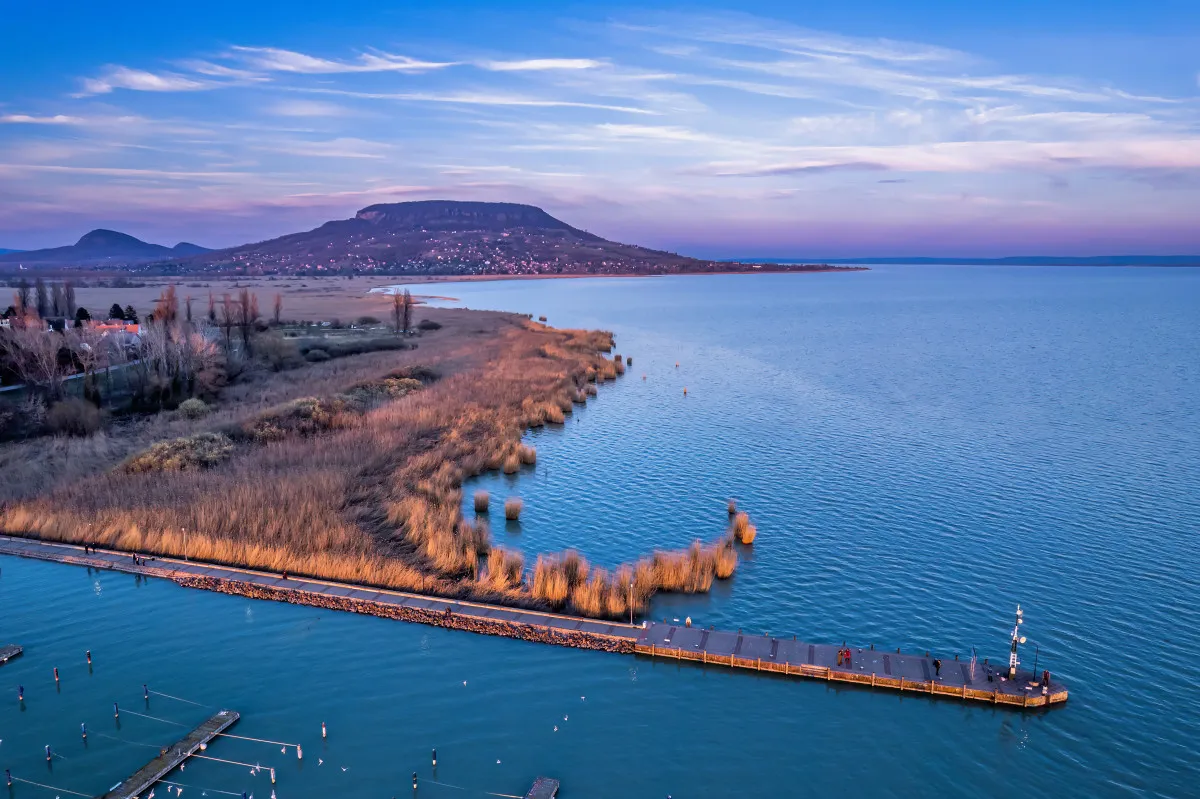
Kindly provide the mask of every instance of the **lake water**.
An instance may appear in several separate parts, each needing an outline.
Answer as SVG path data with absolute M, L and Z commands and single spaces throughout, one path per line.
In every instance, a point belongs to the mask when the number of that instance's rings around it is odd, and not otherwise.
M 1072 690 L 1067 706 L 1032 714 L 532 644 L 185 590 L 164 582 L 0 557 L 0 640 L 23 643 L 27 654 L 0 669 L 0 765 L 27 779 L 90 796 L 106 789 L 183 731 L 217 705 L 243 712 L 237 734 L 305 745 L 303 762 L 271 745 L 226 739 L 209 748 L 210 756 L 276 767 L 278 799 L 410 796 L 412 771 L 420 772 L 422 798 L 522 794 L 539 773 L 561 778 L 563 798 L 861 795 L 1184 796 L 1200 781 L 1200 584 L 1195 571 L 1200 551 L 1200 269 L 880 267 L 863 273 L 471 283 L 440 287 L 469 306 L 546 314 L 553 325 L 610 328 L 633 367 L 561 428 L 532 433 L 539 465 L 516 476 L 490 476 L 470 484 L 526 500 L 519 526 L 493 517 L 494 539 L 530 553 L 572 546 L 603 565 L 722 534 L 729 496 L 750 513 L 760 532 L 732 579 L 705 596 L 657 598 L 652 615 L 839 643 L 1004 659 L 1015 605 L 1026 611 L 1024 664 L 1053 670 Z M 271 794 L 268 777 L 228 763 L 195 761 L 172 779 L 190 786 L 184 795 Z M 55 796 L 55 791 L 18 783 L 13 797 Z M 198 704 L 153 696 L 147 712 L 141 684 Z M 152 718 L 123 713 L 117 730 L 111 702 Z M 85 749 L 77 727 L 86 720 L 91 732 Z M 60 754 L 48 769 L 43 745 Z

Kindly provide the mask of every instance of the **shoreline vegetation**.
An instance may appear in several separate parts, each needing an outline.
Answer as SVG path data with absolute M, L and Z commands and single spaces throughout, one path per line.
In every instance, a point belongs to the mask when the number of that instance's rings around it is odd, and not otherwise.
M 655 552 L 611 570 L 593 567 L 576 552 L 542 553 L 528 564 L 522 554 L 494 544 L 486 520 L 463 517 L 463 485 L 467 479 L 495 469 L 512 473 L 536 463 L 536 451 L 522 442 L 527 429 L 558 424 L 597 392 L 595 387 L 625 374 L 626 361 L 613 353 L 613 335 L 604 331 L 560 330 L 511 313 L 421 308 L 423 331 L 412 346 L 309 363 L 226 388 L 203 414 L 190 411 L 184 404 L 151 416 L 125 419 L 90 437 L 29 439 L 0 446 L 0 468 L 26 472 L 0 493 L 0 530 L 8 534 L 197 560 L 485 602 L 611 618 L 644 612 L 655 592 L 704 592 L 738 566 L 732 528 L 710 544 L 697 541 L 684 550 Z M 519 517 L 522 500 L 512 496 L 503 501 L 505 517 Z M 475 495 L 475 509 L 487 508 L 488 499 Z

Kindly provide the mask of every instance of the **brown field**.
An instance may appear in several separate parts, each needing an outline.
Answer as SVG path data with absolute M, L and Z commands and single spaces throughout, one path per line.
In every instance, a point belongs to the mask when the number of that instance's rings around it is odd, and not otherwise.
M 235 295 L 244 286 L 258 296 L 260 308 L 264 316 L 270 316 L 274 295 L 281 294 L 283 301 L 282 319 L 300 321 L 340 321 L 349 323 L 363 316 L 372 316 L 387 322 L 391 312 L 391 297 L 384 294 L 370 294 L 369 289 L 402 283 L 425 282 L 429 280 L 354 277 L 280 278 L 260 277 L 237 280 L 221 278 L 187 279 L 146 278 L 143 285 L 125 288 L 88 285 L 96 280 L 85 277 L 76 290 L 77 302 L 95 317 L 104 316 L 114 302 L 123 306 L 132 305 L 143 319 L 152 310 L 164 287 L 176 284 L 181 300 L 192 297 L 194 314 L 199 317 L 206 313 L 209 293 L 219 302 L 223 294 Z M 423 318 L 419 311 L 416 319 Z
M 536 461 L 536 452 L 520 443 L 528 427 L 562 423 L 593 381 L 616 380 L 625 367 L 611 358 L 612 335 L 603 332 L 556 330 L 511 314 L 425 308 L 416 314 L 443 324 L 417 339 L 418 349 L 365 353 L 257 376 L 225 387 L 207 414 L 197 417 L 178 410 L 121 419 L 91 438 L 38 438 L 0 446 L 0 529 L 7 533 L 79 542 L 89 541 L 120 549 L 196 559 L 474 599 L 616 617 L 644 608 L 654 591 L 707 591 L 714 578 L 729 577 L 738 559 L 727 539 L 677 552 L 657 553 L 607 574 L 572 553 L 538 556 L 533 575 L 523 577 L 524 559 L 493 547 L 487 526 L 462 517 L 463 481 L 491 469 L 517 470 Z M 289 288 L 316 307 L 355 305 L 369 281 L 332 280 L 309 295 L 302 292 L 319 281 L 263 281 L 271 290 Z M 79 289 L 80 304 L 106 305 L 102 292 L 130 292 L 126 289 Z M 198 289 L 180 286 L 182 297 Z

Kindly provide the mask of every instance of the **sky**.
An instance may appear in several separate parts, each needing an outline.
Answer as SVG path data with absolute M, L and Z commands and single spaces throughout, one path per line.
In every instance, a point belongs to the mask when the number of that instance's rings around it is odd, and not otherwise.
M 292 3 L 213 0 L 203 3 L 0 2 L 0 247 L 27 249 L 71 243 L 91 228 L 108 227 L 168 246 L 182 240 L 219 248 L 307 229 L 375 203 L 437 198 L 526 202 L 600 236 L 705 257 L 984 256 L 1200 253 L 1200 3 L 1050 0 L 973 3 L 943 0 L 657 4 L 506 1 Z

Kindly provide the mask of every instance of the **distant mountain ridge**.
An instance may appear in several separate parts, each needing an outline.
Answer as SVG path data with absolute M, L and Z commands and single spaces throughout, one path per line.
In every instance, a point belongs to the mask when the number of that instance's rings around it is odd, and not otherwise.
M 189 256 L 210 252 L 207 248 L 185 242 L 169 247 L 146 242 L 124 233 L 105 229 L 96 229 L 82 236 L 74 245 L 27 251 L 11 251 L 0 253 L 0 264 L 13 264 L 47 266 L 97 265 L 101 264 L 118 265 L 136 264 L 168 258 Z
M 1111 256 L 1041 256 L 1032 255 L 991 258 L 899 257 L 885 257 L 849 259 L 824 259 L 822 263 L 837 264 L 890 265 L 1003 265 L 1026 266 L 1200 266 L 1200 255 L 1162 256 L 1117 255 Z M 787 263 L 794 262 L 789 259 L 780 262 Z
M 315 229 L 247 245 L 147 265 L 147 269 L 189 273 L 195 272 L 252 274 L 357 273 L 444 275 L 504 275 L 669 274 L 760 270 L 803 271 L 833 268 L 804 265 L 744 264 L 704 260 L 611 241 L 572 226 L 529 204 L 431 200 L 367 206 L 348 219 L 330 221 Z

